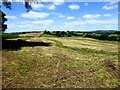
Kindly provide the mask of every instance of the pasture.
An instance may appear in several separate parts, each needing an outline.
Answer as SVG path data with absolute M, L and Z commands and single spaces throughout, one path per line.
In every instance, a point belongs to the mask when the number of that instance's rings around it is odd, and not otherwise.
M 48 38 L 47 35 L 46 35 L 39 37 L 40 34 L 24 34 L 25 35 L 20 35 L 20 37 L 12 39 L 8 39 L 6 47 L 2 50 L 2 71 L 3 79 L 2 84 L 3 88 L 116 88 L 118 85 L 118 42 L 116 41 L 110 41 L 100 40 L 84 37 L 55 37 L 48 35 Z M 28 37 L 26 36 L 31 36 L 32 35 L 32 37 Z

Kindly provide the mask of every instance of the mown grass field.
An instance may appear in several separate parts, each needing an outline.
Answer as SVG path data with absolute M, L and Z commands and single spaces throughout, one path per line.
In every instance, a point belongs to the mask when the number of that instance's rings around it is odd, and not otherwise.
M 22 43 L 23 44 L 19 45 L 19 49 L 15 49 L 11 47 L 12 49 L 10 50 L 6 49 L 2 50 L 2 71 L 3 79 L 2 84 L 3 88 L 116 88 L 118 85 L 118 42 L 116 41 L 105 41 L 94 39 L 82 37 L 53 37 L 45 35 L 46 36 L 37 37 L 25 38 L 25 36 L 21 38 L 10 39 L 8 39 L 13 41 L 11 42 L 17 43 L 16 45 L 20 43 Z M 41 45 L 37 43 L 41 43 L 43 45 Z M 25 40 L 25 42 L 21 41 Z

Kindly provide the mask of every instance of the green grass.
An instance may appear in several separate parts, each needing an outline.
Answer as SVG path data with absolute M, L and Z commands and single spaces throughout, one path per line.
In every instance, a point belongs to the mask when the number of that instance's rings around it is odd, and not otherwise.
M 39 37 L 56 37 L 58 36 L 46 34 L 44 34 Z
M 108 36 L 120 36 L 120 35 L 116 34 L 111 34 Z
M 63 46 L 62 42 L 58 41 L 59 40 L 47 39 L 53 41 L 54 41 L 56 46 L 60 47 L 64 47 Z
M 57 44 L 55 45 L 61 48 L 64 48 L 73 50 L 82 52 L 87 53 L 91 53 L 104 54 L 117 55 L 119 54 L 116 52 L 109 52 L 101 50 L 97 50 L 88 48 L 80 48 L 67 46 L 63 46 L 62 42 L 58 41 L 59 40 L 47 39 L 53 41 Z
M 2 38 L 5 39 L 17 38 L 20 37 L 20 36 L 8 33 L 1 33 L 0 35 L 2 35 Z
M 106 43 L 118 44 L 118 41 L 111 41 L 103 40 L 93 39 L 89 39 L 89 41 L 93 41 L 97 42 Z M 73 40 L 84 40 L 82 41 L 86 40 L 86 37 L 82 37 L 84 38 L 79 39 L 81 38 L 76 39 L 76 38 Z
M 21 47 L 21 49 L 16 51 L 4 50 L 2 51 L 3 53 L 2 59 L 3 69 L 2 68 L 3 74 L 3 80 L 2 84 L 4 88 L 116 88 L 118 84 L 117 76 L 118 70 L 118 55 L 116 51 L 114 54 L 114 52 L 98 50 L 95 49 L 67 46 L 64 45 L 64 42 L 58 41 L 62 39 L 68 40 L 70 44 L 72 39 L 73 40 L 77 41 L 81 40 L 86 40 L 90 41 L 92 39 L 85 39 L 83 38 L 79 39 L 78 37 L 74 37 L 66 38 L 68 37 L 58 38 L 53 37 L 55 38 L 48 37 L 44 38 L 40 37 L 41 38 L 33 38 L 33 43 L 35 39 L 36 41 L 51 42 L 53 46 L 47 46 L 49 47 L 44 46 L 26 47 Z M 23 39 L 28 40 L 32 38 L 27 38 L 27 39 L 23 37 Z M 76 40 L 77 39 L 78 39 L 80 40 Z M 97 41 L 92 41 L 95 42 Z

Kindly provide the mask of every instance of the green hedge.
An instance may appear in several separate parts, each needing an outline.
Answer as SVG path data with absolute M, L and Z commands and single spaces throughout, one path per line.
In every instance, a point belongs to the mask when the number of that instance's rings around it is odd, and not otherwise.
M 83 36 L 86 37 L 93 38 L 103 40 L 116 41 L 120 41 L 120 36 L 116 34 L 110 34 L 112 35 L 108 34 L 93 34 L 87 33 Z
M 1 33 L 0 36 L 2 36 L 2 39 L 7 39 L 14 38 L 18 38 L 20 36 L 16 35 L 7 33 Z

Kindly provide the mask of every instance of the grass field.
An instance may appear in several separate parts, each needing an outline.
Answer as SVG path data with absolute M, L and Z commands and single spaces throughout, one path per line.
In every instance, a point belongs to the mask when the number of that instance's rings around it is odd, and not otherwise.
M 3 88 L 114 88 L 118 86 L 118 42 L 116 41 L 105 41 L 88 38 L 82 37 L 54 37 L 48 36 L 48 38 L 45 34 L 45 36 L 39 37 L 35 37 L 27 38 L 23 37 L 21 41 L 20 42 L 20 38 L 12 39 L 11 38 L 12 42 L 17 43 L 16 45 L 20 43 L 22 43 L 23 44 L 19 45 L 19 49 L 6 49 L 2 50 L 2 63 L 3 79 L 2 84 Z M 20 35 L 22 36 L 27 36 L 25 35 Z M 37 43 L 41 43 L 41 45 L 39 44 Z

